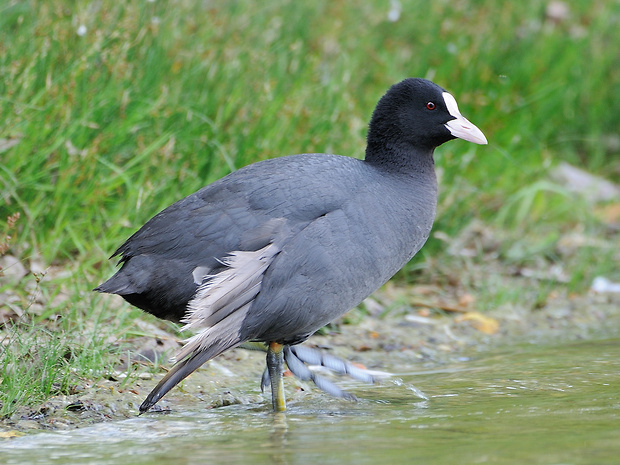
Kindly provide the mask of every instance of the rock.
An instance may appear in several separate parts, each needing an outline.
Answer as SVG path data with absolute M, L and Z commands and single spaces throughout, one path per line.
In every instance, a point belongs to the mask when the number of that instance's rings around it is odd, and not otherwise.
M 27 270 L 24 266 L 19 259 L 11 255 L 6 255 L 1 257 L 0 258 L 0 269 L 3 273 L 2 280 L 9 283 L 13 284 L 17 283 L 28 274 Z
M 562 185 L 568 190 L 576 193 L 582 196 L 591 203 L 603 202 L 613 200 L 620 200 L 620 186 L 617 185 L 599 176 L 594 175 L 571 165 L 563 161 L 554 169 L 550 173 L 551 178 Z

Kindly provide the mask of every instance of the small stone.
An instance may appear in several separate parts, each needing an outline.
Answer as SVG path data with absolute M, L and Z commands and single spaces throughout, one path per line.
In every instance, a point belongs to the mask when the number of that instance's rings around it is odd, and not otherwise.
M 24 277 L 28 274 L 26 269 L 19 259 L 11 255 L 7 255 L 0 257 L 0 269 L 3 274 L 3 281 L 13 284 L 17 283 Z
M 33 420 L 21 420 L 17 422 L 16 426 L 18 430 L 28 430 L 41 429 L 41 425 L 37 421 Z

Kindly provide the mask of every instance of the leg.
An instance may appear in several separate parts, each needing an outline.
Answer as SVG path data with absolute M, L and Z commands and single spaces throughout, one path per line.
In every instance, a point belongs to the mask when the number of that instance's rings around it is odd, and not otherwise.
M 345 374 L 355 379 L 371 384 L 378 382 L 379 378 L 392 375 L 388 373 L 372 372 L 363 368 L 359 368 L 344 360 L 319 350 L 297 345 L 292 346 L 283 346 L 284 361 L 294 376 L 303 381 L 312 381 L 320 390 L 333 396 L 352 400 L 356 400 L 353 395 L 343 390 L 327 379 L 311 371 L 306 365 L 315 365 L 324 367 L 338 374 Z M 249 350 L 261 350 L 269 352 L 270 344 L 256 343 L 246 344 L 239 346 Z M 271 378 L 269 364 L 261 379 L 261 391 L 264 392 L 267 387 L 271 385 Z M 274 356 L 276 350 L 274 347 Z
M 274 342 L 269 343 L 266 359 L 271 384 L 273 408 L 275 412 L 281 412 L 286 410 L 286 404 L 283 379 L 283 371 L 284 357 L 283 353 L 284 345 Z

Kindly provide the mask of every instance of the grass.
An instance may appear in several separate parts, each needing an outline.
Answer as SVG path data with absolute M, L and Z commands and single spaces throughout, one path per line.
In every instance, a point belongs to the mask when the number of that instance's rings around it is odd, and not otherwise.
M 399 21 L 387 21 L 388 3 L 375 0 L 353 7 L 346 1 L 274 2 L 229 1 L 212 4 L 187 0 L 120 2 L 7 0 L 0 8 L 0 218 L 21 214 L 9 251 L 28 267 L 32 262 L 72 270 L 68 277 L 42 281 L 38 286 L 47 296 L 39 313 L 28 302 L 33 277 L 23 278 L 16 292 L 22 298 L 23 324 L 8 331 L 2 356 L 2 392 L 13 392 L 0 400 L 5 414 L 24 402 L 38 402 L 59 382 L 62 390 L 74 382 L 67 373 L 100 373 L 113 362 L 115 347 L 104 341 L 123 338 L 138 313 L 122 310 L 104 314 L 104 301 L 87 295 L 90 289 L 113 270 L 106 258 L 127 236 L 163 207 L 237 168 L 258 160 L 292 153 L 325 152 L 363 156 L 366 125 L 374 104 L 390 84 L 409 76 L 429 77 L 455 94 L 463 113 L 484 131 L 491 143 L 487 148 L 456 142 L 439 149 L 436 158 L 443 179 L 436 231 L 452 238 L 477 220 L 503 233 L 499 259 L 526 265 L 541 256 L 550 262 L 566 259 L 555 251 L 565 233 L 576 230 L 605 235 L 606 228 L 576 195 L 548 180 L 547 171 L 562 159 L 619 183 L 617 123 L 620 119 L 620 69 L 618 64 L 620 5 L 616 2 L 571 1 L 571 16 L 556 23 L 545 17 L 546 2 L 463 2 L 403 0 Z M 571 289 L 583 291 L 595 273 L 614 273 L 614 255 L 588 246 L 571 256 Z M 44 368 L 27 363 L 23 386 L 8 386 L 18 361 L 29 346 L 52 360 L 40 395 L 24 394 L 28 379 L 37 379 Z M 423 276 L 432 255 L 450 259 L 441 240 L 431 239 L 424 253 L 399 276 L 404 280 Z M 85 372 L 68 352 L 84 354 Z M 54 309 L 49 304 L 57 295 L 68 296 Z M 49 323 L 53 313 L 62 314 L 61 324 Z M 0 293 L 12 287 L 0 281 Z
M 37 312 L 38 304 L 25 308 L 29 311 L 28 318 L 22 319 L 3 331 L 2 338 L 3 351 L 0 357 L 0 417 L 8 416 L 22 405 L 36 405 L 52 395 L 66 395 L 75 393 L 91 385 L 93 381 L 108 375 L 118 363 L 122 349 L 118 342 L 119 338 L 126 336 L 131 326 L 126 319 L 127 315 L 117 316 L 105 303 L 99 302 L 95 305 L 92 298 L 84 297 L 84 290 L 72 289 L 68 295 L 70 299 L 59 306 L 49 302 Z

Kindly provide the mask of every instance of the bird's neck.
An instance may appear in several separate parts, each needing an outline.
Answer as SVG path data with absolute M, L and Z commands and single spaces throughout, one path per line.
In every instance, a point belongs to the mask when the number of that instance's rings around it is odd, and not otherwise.
M 381 170 L 391 171 L 405 175 L 414 175 L 417 177 L 427 177 L 433 180 L 435 179 L 435 169 L 433 156 L 434 148 L 415 148 L 410 145 L 405 143 L 389 142 L 384 140 L 378 141 L 373 141 L 369 140 L 366 150 L 365 161 Z

